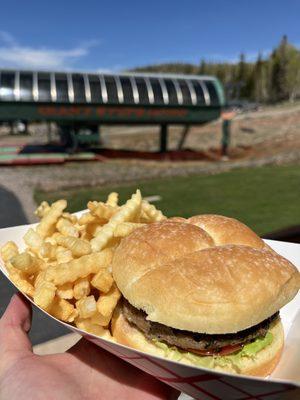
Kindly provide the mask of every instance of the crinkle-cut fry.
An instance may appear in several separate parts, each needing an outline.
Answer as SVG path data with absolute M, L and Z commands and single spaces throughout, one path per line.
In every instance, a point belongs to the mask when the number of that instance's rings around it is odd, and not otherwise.
M 107 220 L 103 219 L 102 221 L 99 221 L 99 218 L 97 221 L 92 223 L 88 223 L 85 227 L 85 229 L 86 233 L 90 235 L 91 238 L 97 235 L 102 228 L 103 225 L 107 223 Z
M 109 248 L 112 249 L 114 252 L 119 245 L 121 240 L 121 238 L 119 237 L 112 237 L 114 238 L 110 239 L 106 246 L 106 248 Z
M 112 216 L 116 214 L 119 208 L 120 207 L 113 207 L 105 203 L 101 202 L 95 204 L 95 202 L 88 202 L 88 207 L 91 213 L 99 218 L 109 220 Z
M 53 303 L 55 296 L 56 291 L 56 287 L 53 283 L 48 281 L 45 279 L 45 275 L 46 271 L 42 271 L 37 277 L 35 283 L 34 303 L 37 305 L 48 312 Z
M 55 202 L 51 205 L 50 209 L 42 219 L 38 225 L 36 229 L 37 233 L 43 238 L 49 236 L 54 233 L 55 229 L 55 226 L 59 218 L 62 214 L 64 209 L 67 207 L 67 201 L 62 199 Z
M 119 196 L 118 193 L 114 192 L 111 192 L 108 196 L 107 201 L 106 199 L 106 204 L 113 207 L 117 207 L 118 205 L 118 200 Z
M 83 237 L 82 237 L 86 231 L 86 226 L 84 225 L 79 225 L 78 222 L 75 226 L 75 227 L 78 231 L 79 235 L 79 238 L 83 239 Z
M 117 237 L 125 237 L 127 236 L 135 230 L 145 225 L 144 223 L 143 223 L 124 222 L 117 226 L 114 232 L 114 236 Z
M 94 201 L 96 200 L 92 201 L 88 201 L 87 206 L 87 208 L 91 210 L 92 209 L 96 208 L 98 204 L 98 201 Z
M 44 242 L 41 246 L 39 250 L 39 254 L 43 259 L 54 260 L 56 259 L 57 247 L 57 245 L 52 244 L 49 242 Z
M 46 237 L 44 240 L 45 242 L 50 243 L 53 245 L 54 245 L 58 244 L 56 243 L 56 239 L 58 236 L 62 236 L 63 235 L 59 232 L 55 232 L 50 236 Z
M 12 241 L 8 241 L 6 244 L 1 247 L 0 253 L 3 261 L 6 262 L 7 262 L 12 258 L 18 255 L 19 253 L 17 245 Z
M 31 228 L 30 228 L 23 237 L 23 239 L 26 245 L 31 249 L 35 251 L 37 251 L 42 245 L 44 241 L 43 240 L 39 234 Z
M 20 291 L 29 296 L 32 297 L 34 296 L 34 286 L 29 282 L 21 271 L 17 270 L 10 265 L 9 261 L 6 265 L 9 275 L 9 276 L 11 280 Z
M 68 300 L 73 299 L 74 295 L 73 288 L 73 284 L 68 282 L 61 286 L 57 287 L 56 295 L 60 298 Z
M 68 212 L 63 212 L 62 215 L 62 217 L 68 220 L 73 224 L 74 224 L 78 223 L 78 219 L 77 216 Z
M 103 251 L 97 253 L 93 253 L 79 258 L 63 264 L 58 264 L 58 265 L 49 267 L 45 272 L 46 278 L 49 282 L 51 282 L 55 285 L 62 285 L 67 282 L 74 282 L 80 278 L 84 278 L 91 274 L 95 274 L 102 268 L 106 268 L 110 265 L 112 258 L 112 250 L 108 249 L 104 249 Z
M 78 312 L 80 318 L 89 318 L 93 316 L 97 311 L 97 304 L 95 299 L 93 295 L 90 296 L 86 297 L 85 297 L 81 299 L 76 302 L 76 308 Z
M 36 273 L 40 268 L 37 258 L 32 256 L 28 252 L 24 252 L 17 255 L 11 258 L 10 261 L 13 267 L 19 270 L 28 275 L 30 275 Z
M 56 297 L 53 302 L 51 308 L 47 311 L 56 318 L 66 322 L 74 322 L 75 318 L 79 317 L 78 316 L 78 312 L 72 304 L 66 300 L 58 297 Z
M 78 238 L 79 236 L 79 232 L 73 224 L 67 219 L 63 218 L 59 218 L 59 219 L 56 225 L 57 230 L 63 235 L 66 236 L 70 236 Z
M 77 280 L 74 284 L 73 291 L 74 298 L 78 300 L 89 295 L 90 293 L 91 288 L 90 285 L 90 281 L 88 277 L 84 278 L 82 278 Z
M 61 246 L 58 246 L 57 248 L 56 255 L 56 259 L 58 264 L 66 263 L 71 261 L 73 260 L 73 256 L 71 250 L 65 248 Z
M 38 218 L 42 218 L 46 215 L 49 210 L 50 212 L 50 206 L 47 201 L 43 201 L 38 207 L 35 211 L 34 213 Z
M 100 250 L 104 248 L 109 241 L 114 235 L 114 232 L 118 224 L 124 222 L 128 222 L 133 219 L 137 215 L 140 213 L 142 199 L 141 194 L 138 189 L 135 194 L 132 195 L 131 199 L 128 200 L 125 205 L 121 207 L 117 213 L 113 215 L 109 222 L 105 225 L 103 227 L 99 232 L 94 239 L 91 240 L 92 250 L 95 252 Z
M 142 201 L 141 214 L 141 219 L 140 217 L 141 222 L 156 222 L 164 220 L 166 218 L 160 210 L 156 209 L 156 207 L 145 200 Z
M 85 231 L 83 231 L 80 238 L 83 240 L 88 241 L 90 241 L 93 237 L 91 234 Z
M 99 290 L 104 293 L 108 293 L 111 288 L 114 281 L 111 273 L 106 269 L 101 269 L 93 278 L 91 281 L 92 286 L 93 286 Z
M 106 327 L 109 325 L 111 319 L 111 315 L 104 316 L 100 314 L 97 311 L 97 313 L 90 318 L 90 319 L 93 324 L 101 326 Z
M 62 237 L 58 237 L 56 241 L 60 245 L 65 247 L 71 251 L 74 257 L 80 257 L 84 255 L 90 254 L 92 249 L 90 243 L 84 240 L 80 239 L 70 236 L 60 236 Z
M 116 341 L 112 336 L 109 330 L 109 329 L 104 328 L 103 326 L 97 325 L 92 323 L 91 319 L 87 319 L 77 318 L 75 321 L 75 325 L 80 329 L 87 332 L 104 339 L 112 341 Z
M 97 219 L 97 217 L 93 215 L 89 212 L 85 212 L 87 213 L 82 214 L 78 221 L 79 225 L 86 225 L 86 224 L 95 222 Z
M 100 294 L 100 296 L 97 302 L 97 307 L 98 313 L 104 317 L 112 316 L 112 314 L 121 296 L 121 294 L 119 290 L 115 284 L 113 284 L 109 292 L 105 294 Z

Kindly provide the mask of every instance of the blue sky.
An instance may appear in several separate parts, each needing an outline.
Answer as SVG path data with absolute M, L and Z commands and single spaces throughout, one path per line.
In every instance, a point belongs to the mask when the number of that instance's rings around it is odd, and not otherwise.
M 1 5 L 0 44 L 0 67 L 95 70 L 119 70 L 156 63 L 177 61 L 197 63 L 202 57 L 212 61 L 228 60 L 233 63 L 243 51 L 250 61 L 254 59 L 259 51 L 267 55 L 278 42 L 283 34 L 287 34 L 290 41 L 296 45 L 300 46 L 300 31 L 299 27 L 300 1 L 294 0 L 228 0 L 192 1 L 188 0 L 116 1 L 67 0 L 35 1 L 5 0 Z

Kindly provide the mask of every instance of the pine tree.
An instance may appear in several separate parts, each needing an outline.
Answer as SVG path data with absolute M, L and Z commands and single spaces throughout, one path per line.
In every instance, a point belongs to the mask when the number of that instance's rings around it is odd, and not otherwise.
M 286 100 L 288 98 L 287 83 L 287 78 L 288 56 L 288 46 L 287 37 L 285 34 L 282 39 L 278 48 L 273 51 L 271 59 L 272 66 L 271 73 L 271 101 L 273 102 Z
M 263 62 L 261 53 L 259 53 L 258 56 L 257 61 L 256 61 L 253 73 L 254 87 L 254 91 L 253 96 L 256 102 L 262 102 L 267 99 L 265 98 L 266 92 L 265 94 L 266 89 L 265 84 L 266 84 L 265 79 L 265 73 L 264 62 Z
M 264 59 L 259 53 L 256 63 L 247 62 L 243 52 L 240 56 L 239 62 L 235 63 L 221 62 L 218 63 L 208 62 L 204 59 L 197 65 L 185 63 L 171 63 L 152 66 L 136 69 L 142 71 L 184 73 L 192 73 L 204 75 L 213 75 L 218 77 L 223 84 L 229 99 L 240 98 L 249 99 L 253 99 L 260 102 L 274 102 L 286 100 L 294 101 L 296 98 L 300 98 L 300 51 L 289 43 L 287 37 L 284 35 L 279 44 L 268 58 Z
M 207 74 L 210 69 L 205 60 L 206 59 L 202 59 L 200 63 L 199 70 L 199 74 L 203 75 Z

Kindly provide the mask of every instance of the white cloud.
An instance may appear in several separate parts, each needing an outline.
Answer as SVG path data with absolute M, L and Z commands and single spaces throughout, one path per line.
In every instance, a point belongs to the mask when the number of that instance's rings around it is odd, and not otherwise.
M 37 48 L 39 47 L 24 46 L 19 44 L 12 35 L 4 31 L 0 31 L 0 65 L 3 67 L 19 68 L 38 69 L 58 69 L 63 70 L 72 68 L 75 62 L 88 55 L 91 48 L 99 44 L 99 41 L 94 40 L 85 42 L 73 48 L 67 49 L 59 49 L 43 47 Z

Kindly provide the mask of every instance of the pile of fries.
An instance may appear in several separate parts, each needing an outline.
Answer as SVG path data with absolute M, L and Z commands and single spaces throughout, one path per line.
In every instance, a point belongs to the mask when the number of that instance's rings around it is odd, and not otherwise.
M 7 242 L 1 249 L 1 256 L 6 266 L 10 278 L 19 290 L 31 297 L 37 305 L 55 317 L 63 321 L 75 324 L 78 328 L 102 337 L 111 338 L 109 328 L 113 312 L 121 295 L 113 279 L 111 268 L 111 263 L 114 252 L 120 241 L 134 230 L 146 224 L 163 220 L 165 216 L 152 205 L 142 198 L 141 194 L 138 189 L 122 207 L 118 203 L 118 194 L 114 192 L 109 195 L 106 202 L 89 201 L 87 205 L 88 211 L 78 216 L 66 212 L 67 200 L 59 200 L 50 205 L 45 201 L 37 208 L 36 213 L 40 220 L 35 229 L 30 228 L 23 238 L 27 248 L 21 252 L 13 241 Z

